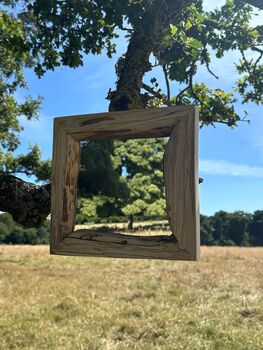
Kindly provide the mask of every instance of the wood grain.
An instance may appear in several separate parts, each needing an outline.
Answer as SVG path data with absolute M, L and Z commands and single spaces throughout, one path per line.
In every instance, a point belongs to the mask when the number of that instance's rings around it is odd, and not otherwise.
M 60 244 L 57 251 L 54 251 L 55 254 L 87 256 L 113 257 L 117 258 L 156 259 L 179 260 L 194 260 L 187 250 L 178 246 L 178 243 L 174 235 L 166 236 L 151 236 L 145 237 L 141 236 L 127 235 L 116 233 L 98 232 L 90 230 L 78 230 L 68 235 Z
M 141 138 L 162 137 L 169 136 L 177 122 L 184 118 L 193 107 L 189 106 L 179 106 L 181 107 L 163 108 L 157 108 L 127 111 L 123 112 L 115 112 L 76 116 L 72 117 L 56 118 L 63 126 L 64 130 L 78 140 L 88 140 L 124 139 Z
M 199 218 L 198 195 L 198 169 L 197 165 L 198 149 L 198 109 L 190 105 L 177 107 L 95 114 L 70 117 L 56 118 L 54 124 L 54 135 L 52 177 L 51 254 L 78 255 L 131 258 L 190 260 L 198 260 L 199 252 Z M 164 154 L 164 173 L 166 192 L 167 209 L 172 235 L 168 236 L 154 236 L 148 237 L 103 233 L 87 230 L 80 230 L 73 232 L 76 207 L 76 195 L 80 156 L 79 140 L 94 139 L 98 140 L 119 138 L 123 139 L 134 138 L 161 137 L 171 135 Z
M 199 251 L 200 241 L 199 233 L 200 229 L 199 218 L 199 206 L 198 185 L 199 181 L 198 174 L 198 133 L 199 127 L 197 107 L 185 118 L 180 121 L 174 128 L 167 144 L 164 156 L 164 174 L 166 194 L 166 204 L 169 223 L 172 231 L 182 246 L 186 248 L 192 256 L 199 257 Z
M 74 139 L 71 135 L 67 134 L 60 124 L 55 121 L 54 126 L 54 141 L 52 167 L 52 187 L 51 191 L 52 195 L 51 200 L 51 244 L 50 248 L 52 252 L 57 246 L 68 234 L 74 230 L 75 221 L 76 201 L 77 185 L 80 160 L 80 147 L 79 142 Z

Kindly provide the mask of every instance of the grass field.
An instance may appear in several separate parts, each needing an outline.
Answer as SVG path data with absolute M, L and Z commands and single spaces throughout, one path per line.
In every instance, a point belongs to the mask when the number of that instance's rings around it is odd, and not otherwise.
M 47 246 L 0 246 L 0 350 L 25 349 L 71 350 L 128 349 L 158 349 L 175 350 L 180 349 L 263 350 L 263 248 L 237 248 L 203 247 L 201 262 L 152 261 L 65 257 L 49 255 Z

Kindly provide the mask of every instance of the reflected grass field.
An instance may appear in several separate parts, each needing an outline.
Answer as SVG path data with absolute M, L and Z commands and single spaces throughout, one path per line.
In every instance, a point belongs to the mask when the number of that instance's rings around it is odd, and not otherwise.
M 106 349 L 115 350 L 136 349 L 199 350 L 203 349 L 256 350 L 263 350 L 263 248 L 203 247 L 200 262 L 161 261 L 49 256 L 48 246 L 0 246 L 0 350 L 24 349 L 73 350 L 82 349 L 93 350 Z

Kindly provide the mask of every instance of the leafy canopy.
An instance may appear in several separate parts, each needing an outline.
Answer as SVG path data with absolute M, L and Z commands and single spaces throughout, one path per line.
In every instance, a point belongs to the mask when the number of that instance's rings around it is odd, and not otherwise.
M 241 118 L 235 110 L 235 103 L 239 94 L 243 103 L 253 102 L 262 104 L 263 73 L 261 60 L 263 52 L 262 48 L 263 38 L 263 25 L 252 27 L 250 23 L 253 12 L 253 7 L 241 1 L 227 0 L 225 5 L 218 9 L 208 12 L 203 11 L 202 0 L 178 2 L 177 7 L 183 3 L 185 6 L 179 14 L 175 9 L 175 1 L 163 0 L 159 2 L 159 17 L 163 21 L 154 18 L 154 27 L 148 35 L 151 19 L 146 16 L 158 2 L 151 0 L 131 0 L 127 1 L 113 0 L 80 1 L 70 0 L 65 2 L 61 1 L 24 0 L 19 16 L 23 20 L 25 33 L 30 44 L 31 53 L 35 61 L 35 71 L 40 77 L 45 71 L 61 65 L 66 65 L 75 68 L 84 64 L 85 54 L 99 54 L 105 49 L 110 58 L 116 49 L 114 40 L 119 34 L 120 30 L 126 31 L 130 44 L 135 35 L 140 31 L 142 40 L 141 47 L 145 46 L 143 40 L 150 41 L 155 31 L 161 33 L 159 41 L 152 46 L 152 52 L 156 61 L 156 65 L 164 69 L 168 85 L 170 80 L 176 82 L 179 90 L 178 94 L 171 99 L 169 91 L 165 97 L 154 87 L 148 87 L 149 99 L 158 97 L 161 101 L 170 105 L 198 103 L 200 107 L 201 121 L 203 125 L 209 125 L 215 122 L 225 123 L 230 126 L 234 126 Z M 236 64 L 237 71 L 240 75 L 233 92 L 225 92 L 219 88 L 212 90 L 203 83 L 194 83 L 194 78 L 200 66 L 205 66 L 210 74 L 217 78 L 210 68 L 211 57 L 213 53 L 220 60 L 228 50 L 239 50 L 240 58 Z M 129 53 L 129 47 L 126 55 L 120 59 L 116 68 L 119 80 L 123 69 L 128 69 L 132 65 L 125 66 Z M 167 16 L 167 11 L 171 11 L 174 15 Z
M 27 85 L 25 80 L 23 71 L 25 66 L 32 66 L 33 63 L 30 52 L 30 46 L 26 38 L 22 21 L 5 11 L 0 9 L 0 172 L 6 173 L 23 172 L 29 175 L 33 174 L 37 175 L 39 179 L 46 179 L 50 171 L 50 162 L 41 161 L 41 154 L 38 146 L 33 146 L 28 154 L 14 157 L 12 153 L 19 145 L 19 133 L 22 129 L 19 118 L 22 114 L 29 120 L 36 119 L 40 107 L 41 99 L 39 98 L 35 100 L 28 96 L 21 102 L 17 100 L 15 95 L 19 89 L 26 89 Z
M 232 127 L 243 118 L 235 111 L 235 103 L 239 98 L 244 103 L 262 103 L 263 78 L 262 53 L 263 25 L 252 27 L 250 23 L 254 8 L 239 1 L 227 0 L 225 5 L 213 11 L 204 12 L 201 0 L 190 1 L 186 0 L 125 0 L 66 0 L 28 0 L 18 1 L 6 0 L 0 2 L 0 92 L 0 132 L 1 136 L 0 153 L 0 172 L 24 172 L 29 175 L 36 174 L 39 179 L 47 179 L 51 163 L 41 161 L 39 148 L 35 145 L 26 156 L 13 157 L 12 152 L 18 147 L 21 128 L 18 117 L 23 114 L 29 119 L 36 118 L 40 100 L 26 99 L 22 104 L 15 99 L 16 90 L 27 86 L 22 72 L 25 66 L 34 68 L 36 74 L 40 77 L 48 70 L 64 65 L 75 68 L 83 65 L 87 54 L 100 54 L 105 50 L 110 58 L 116 51 L 115 40 L 121 31 L 125 31 L 129 40 L 127 52 L 116 64 L 117 82 L 117 90 L 132 99 L 134 95 L 133 84 L 136 68 L 140 67 L 137 87 L 144 92 L 142 100 L 146 108 L 153 106 L 187 104 L 197 103 L 200 109 L 201 125 L 212 125 L 216 122 L 224 123 Z M 155 154 L 156 147 L 163 146 L 157 142 L 145 141 L 141 144 L 133 141 L 122 144 L 106 145 L 100 150 L 102 158 L 106 161 L 105 172 L 109 176 L 100 193 L 96 185 L 89 193 L 108 197 L 125 198 L 128 189 L 130 193 L 123 210 L 127 214 L 134 214 L 148 210 L 149 214 L 163 207 L 163 187 L 161 173 L 159 151 Z M 217 79 L 210 66 L 212 55 L 220 60 L 229 50 L 236 50 L 241 54 L 236 66 L 239 76 L 233 91 L 226 92 L 219 88 L 212 89 L 202 82 L 198 84 L 194 77 L 202 65 Z M 143 82 L 143 74 L 156 66 L 163 67 L 168 92 L 164 93 L 160 90 L 156 78 L 152 79 L 152 87 Z M 90 154 L 98 154 L 99 150 L 96 145 L 89 144 Z M 176 85 L 176 96 L 171 96 L 170 83 Z M 121 168 L 126 168 L 127 174 L 125 181 L 121 177 Z M 92 178 L 97 178 L 98 173 L 95 166 Z M 92 157 L 88 155 L 86 161 L 90 163 Z M 127 107 L 137 105 L 130 101 Z M 142 54 L 146 46 L 148 51 L 145 55 Z M 150 55 L 154 56 L 155 64 L 150 59 Z M 115 94 L 109 92 L 109 100 Z M 115 165 L 110 165 L 109 161 L 114 161 Z M 148 153 L 146 158 L 142 152 Z
M 120 169 L 124 169 L 125 173 L 125 181 L 130 193 L 121 211 L 126 215 L 140 215 L 146 217 L 165 216 L 165 197 L 164 190 L 163 167 L 163 158 L 164 148 L 168 140 L 160 138 L 162 139 L 149 139 L 129 140 L 125 142 L 115 141 L 115 146 L 113 164 Z
M 93 218 L 115 216 L 127 216 L 134 215 L 147 218 L 157 217 L 165 217 L 165 200 L 163 170 L 163 154 L 167 139 L 145 139 L 122 141 L 114 141 L 112 144 L 107 141 L 92 141 L 85 143 L 82 147 L 82 159 L 78 187 L 81 198 L 79 201 L 79 210 L 81 218 L 85 218 L 84 221 L 95 220 Z

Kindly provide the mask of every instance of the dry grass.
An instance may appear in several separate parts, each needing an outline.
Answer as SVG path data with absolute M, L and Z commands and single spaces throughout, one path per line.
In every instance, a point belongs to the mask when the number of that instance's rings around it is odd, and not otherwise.
M 106 226 L 110 228 L 122 229 L 126 229 L 127 225 L 127 222 L 122 222 L 124 223 L 109 223 L 103 224 L 105 223 L 100 224 L 90 223 L 80 225 L 76 225 L 75 227 L 76 231 L 78 229 L 87 229 L 96 228 L 94 229 L 101 227 Z M 146 221 L 134 222 L 133 226 L 135 227 L 133 228 L 138 228 L 139 226 L 154 225 L 166 225 L 168 224 L 168 220 L 157 220 L 151 221 L 150 220 Z
M 123 234 L 130 234 L 150 236 L 155 235 L 170 235 L 171 233 L 169 225 L 167 220 L 161 220 L 157 221 L 147 221 L 135 222 L 133 225 L 133 231 L 127 230 L 127 223 L 114 223 L 96 224 L 92 223 L 88 224 L 75 225 L 75 230 L 82 229 L 101 230 L 105 229 L 107 230 L 111 229 L 113 231 L 119 232 Z
M 203 350 L 207 349 L 216 350 L 263 350 L 263 248 L 202 248 L 202 260 L 197 263 L 183 262 L 127 260 L 49 256 L 47 246 L 0 246 L 0 350 L 25 349 L 71 350 L 128 349 Z

